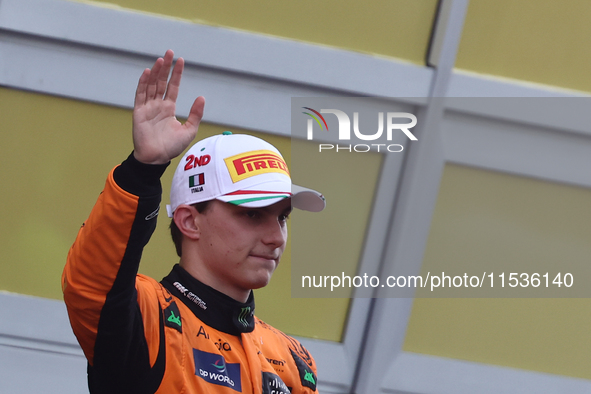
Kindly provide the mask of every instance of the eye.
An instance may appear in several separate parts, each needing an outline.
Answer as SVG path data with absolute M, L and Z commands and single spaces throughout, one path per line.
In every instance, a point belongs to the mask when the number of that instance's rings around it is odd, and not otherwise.
M 286 222 L 289 218 L 290 213 L 289 212 L 287 213 L 280 214 L 278 218 L 279 222 Z
M 252 219 L 255 219 L 260 217 L 260 212 L 256 210 L 249 210 L 245 212 L 245 214 L 246 216 Z

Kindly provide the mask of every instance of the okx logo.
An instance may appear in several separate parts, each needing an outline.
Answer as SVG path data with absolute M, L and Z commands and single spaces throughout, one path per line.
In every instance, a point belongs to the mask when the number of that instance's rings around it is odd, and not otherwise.
M 314 131 L 315 125 L 321 130 L 329 131 L 328 124 L 323 114 L 330 114 L 335 116 L 338 123 L 338 135 L 339 141 L 346 141 L 350 142 L 352 139 L 352 131 L 355 140 L 368 141 L 373 141 L 371 143 L 340 145 L 328 144 L 319 144 L 319 151 L 327 150 L 365 152 L 372 150 L 394 152 L 402 152 L 403 146 L 399 144 L 379 143 L 380 141 L 391 142 L 395 133 L 401 133 L 406 136 L 409 140 L 414 141 L 418 140 L 414 134 L 409 130 L 418 124 L 416 116 L 410 113 L 402 112 L 387 112 L 384 116 L 384 112 L 377 112 L 377 131 L 360 130 L 360 117 L 359 112 L 353 112 L 353 125 L 348 114 L 343 111 L 336 109 L 320 109 L 319 111 L 309 107 L 301 107 L 306 110 L 301 113 L 308 115 L 306 135 L 308 140 L 314 140 Z
M 193 349 L 195 368 L 195 373 L 206 381 L 213 384 L 228 387 L 238 392 L 242 392 L 241 387 L 241 382 L 240 363 L 226 363 L 225 359 L 222 355 L 205 352 L 195 349 Z

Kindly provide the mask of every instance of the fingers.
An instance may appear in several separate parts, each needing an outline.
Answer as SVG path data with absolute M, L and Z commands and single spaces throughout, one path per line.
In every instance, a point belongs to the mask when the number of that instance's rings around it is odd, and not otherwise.
M 150 69 L 145 69 L 140 78 L 137 86 L 135 99 L 134 104 L 136 106 L 145 104 L 146 98 L 147 85 L 150 74 Z
M 165 53 L 164 58 L 158 58 L 153 65 L 146 83 L 146 90 L 144 102 L 158 98 L 162 98 L 166 90 L 168 78 L 174 55 L 173 50 L 169 50 Z
M 164 61 L 162 58 L 158 58 L 152 67 L 147 83 L 146 96 L 146 101 L 154 99 L 156 95 L 157 82 L 159 73 L 162 68 Z
M 178 59 L 172 71 L 170 78 L 168 78 L 173 61 L 174 55 L 173 50 L 168 50 L 163 57 L 157 59 L 151 69 L 145 69 L 141 76 L 136 90 L 135 103 L 135 107 L 146 104 L 149 100 L 162 99 L 163 95 L 165 100 L 169 100 L 175 103 L 178 97 L 180 84 L 185 62 L 183 58 Z M 188 120 L 188 127 L 197 126 L 202 118 L 205 99 L 199 96 L 195 101 L 191 109 Z
M 179 87 L 184 65 L 184 60 L 180 58 L 174 68 L 169 82 L 168 78 L 173 61 L 174 55 L 173 50 L 169 50 L 165 53 L 164 58 L 158 58 L 155 62 L 151 69 L 146 69 L 140 78 L 136 92 L 135 105 L 143 104 L 150 100 L 162 98 L 166 92 L 165 99 L 169 99 L 175 102 L 178 96 Z
M 172 50 L 167 50 L 164 57 L 162 67 L 159 72 L 157 77 L 155 98 L 162 98 L 167 88 L 168 78 L 173 60 L 174 54 Z
M 179 88 L 184 67 L 184 58 L 179 58 L 176 63 L 171 76 L 166 92 L 165 100 L 167 99 L 175 102 L 178 96 Z

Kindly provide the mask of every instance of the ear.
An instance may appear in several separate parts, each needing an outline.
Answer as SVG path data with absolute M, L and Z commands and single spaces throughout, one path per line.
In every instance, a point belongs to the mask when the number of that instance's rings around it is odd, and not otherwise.
M 178 206 L 174 213 L 173 218 L 178 228 L 182 233 L 186 237 L 190 239 L 197 240 L 200 238 L 200 228 L 198 224 L 198 217 L 200 214 L 194 207 L 187 205 L 183 205 Z

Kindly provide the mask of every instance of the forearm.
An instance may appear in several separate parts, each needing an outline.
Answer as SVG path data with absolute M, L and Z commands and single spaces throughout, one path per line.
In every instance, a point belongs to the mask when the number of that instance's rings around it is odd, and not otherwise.
M 143 248 L 148 241 L 155 228 L 157 211 L 161 197 L 161 188 L 159 179 L 167 165 L 153 166 L 142 164 L 131 157 L 109 174 L 105 187 L 88 219 L 83 225 L 69 253 L 62 280 L 65 299 L 73 328 L 88 359 L 92 363 L 96 338 L 100 319 L 103 328 L 107 322 L 107 330 L 110 320 L 100 316 L 118 314 L 131 318 L 130 313 L 137 301 L 137 295 L 135 289 L 135 280 Z M 119 321 L 115 319 L 113 325 Z

